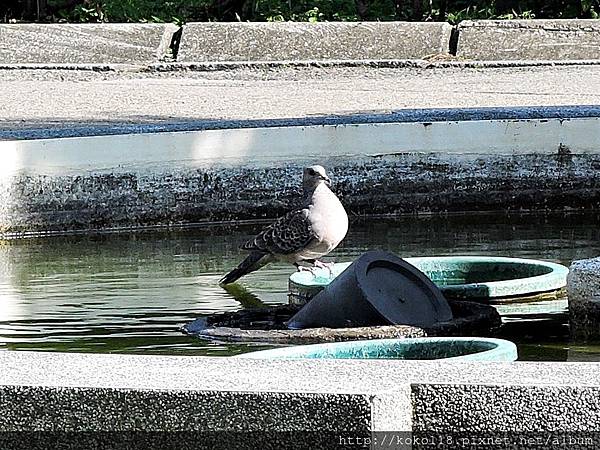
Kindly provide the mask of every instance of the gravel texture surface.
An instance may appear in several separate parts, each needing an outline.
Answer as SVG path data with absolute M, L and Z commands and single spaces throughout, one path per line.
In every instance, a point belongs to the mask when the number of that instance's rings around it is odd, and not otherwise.
M 115 66 L 112 71 L 72 70 L 0 70 L 0 132 L 10 139 L 12 131 L 66 127 L 122 126 L 128 124 L 166 124 L 177 122 L 296 118 L 365 113 L 383 114 L 403 109 L 517 106 L 587 105 L 600 104 L 600 71 L 595 65 L 488 68 L 451 67 L 407 68 L 329 67 L 324 68 L 288 67 L 243 68 L 215 71 L 145 71 L 135 67 Z

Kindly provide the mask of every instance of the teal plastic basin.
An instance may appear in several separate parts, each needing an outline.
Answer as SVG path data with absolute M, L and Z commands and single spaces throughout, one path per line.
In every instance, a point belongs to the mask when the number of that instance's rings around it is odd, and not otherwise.
M 507 340 L 488 338 L 452 337 L 433 337 L 429 338 L 385 339 L 352 341 L 287 347 L 248 353 L 235 356 L 243 358 L 291 359 L 304 358 L 316 359 L 320 358 L 335 359 L 387 359 L 410 360 L 436 360 L 440 359 L 462 361 L 515 361 L 518 356 L 517 349 L 514 343 Z
M 427 275 L 441 290 L 445 297 L 452 299 L 461 299 L 494 303 L 502 303 L 525 297 L 535 300 L 537 296 L 562 290 L 566 285 L 568 268 L 559 264 L 539 260 L 503 257 L 467 256 L 446 256 L 442 257 L 417 257 L 404 259 Z M 289 278 L 290 299 L 292 303 L 304 303 L 326 286 L 352 263 L 338 263 L 333 266 L 331 273 L 325 268 L 314 269 L 313 273 L 306 271 L 293 273 Z

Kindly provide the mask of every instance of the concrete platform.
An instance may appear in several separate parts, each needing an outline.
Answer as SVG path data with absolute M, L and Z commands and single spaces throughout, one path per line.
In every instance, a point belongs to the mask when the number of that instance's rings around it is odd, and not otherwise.
M 81 64 L 85 63 L 140 64 L 162 61 L 171 56 L 169 48 L 173 35 L 179 28 L 171 24 L 0 24 L 0 64 L 22 64 L 30 63 L 47 64 L 58 63 Z
M 177 58 L 179 62 L 218 61 L 231 61 L 330 60 L 334 59 L 343 60 L 369 59 L 374 60 L 401 59 L 417 59 L 433 54 L 448 53 L 452 27 L 446 23 L 376 22 L 333 22 L 313 23 L 291 22 L 262 22 L 218 23 L 189 23 L 184 26 Z
M 458 36 L 457 57 L 476 60 L 563 60 L 594 59 L 600 58 L 600 21 L 595 19 L 579 20 L 515 20 L 507 21 L 503 20 L 463 21 L 458 26 Z
M 37 436 L 26 431 L 53 431 L 55 440 L 70 433 L 91 432 L 77 437 L 111 440 L 120 437 L 117 433 L 150 432 L 181 432 L 179 436 L 170 433 L 171 438 L 195 438 L 200 448 L 231 448 L 231 443 L 223 440 L 238 438 L 236 448 L 253 448 L 268 442 L 267 448 L 348 448 L 349 441 L 339 440 L 359 437 L 375 439 L 367 448 L 380 448 L 382 440 L 434 437 L 448 449 L 452 439 L 475 439 L 490 435 L 508 440 L 493 448 L 507 448 L 506 442 L 515 443 L 514 448 L 524 448 L 520 439 L 568 436 L 591 440 L 581 448 L 594 448 L 598 437 L 589 427 L 599 419 L 600 364 L 538 363 L 454 363 L 438 361 L 285 360 L 260 360 L 229 358 L 138 356 L 20 352 L 0 352 L 0 394 L 3 400 L 0 410 L 0 431 L 21 432 L 16 437 L 22 443 Z M 412 448 L 395 444 L 385 448 Z
M 148 70 L 144 67 L 101 66 L 102 71 L 80 70 L 76 67 L 58 69 L 0 70 L 0 139 L 13 139 L 186 130 L 233 127 L 244 122 L 257 126 L 353 122 L 355 116 L 401 116 L 406 109 L 433 109 L 438 121 L 448 116 L 447 108 L 572 106 L 569 115 L 577 114 L 578 105 L 600 105 L 600 69 L 595 65 L 472 66 L 449 66 L 424 62 L 422 66 L 401 66 L 397 68 L 380 68 L 376 65 L 357 67 L 334 67 L 238 66 L 202 71 L 177 70 L 168 72 Z

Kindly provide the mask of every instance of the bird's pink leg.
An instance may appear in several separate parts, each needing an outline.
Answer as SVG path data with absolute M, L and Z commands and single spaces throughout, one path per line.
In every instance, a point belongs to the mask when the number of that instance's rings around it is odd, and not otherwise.
M 313 277 L 315 276 L 314 269 L 315 271 L 315 267 L 310 267 L 302 266 L 297 263 L 294 263 L 299 273 L 300 272 L 304 272 L 308 271 L 309 272 L 313 275 Z
M 333 262 L 324 262 L 317 260 L 315 260 L 314 263 L 314 267 L 319 268 L 326 268 L 329 272 L 330 276 L 333 276 L 333 270 L 332 270 L 335 263 Z

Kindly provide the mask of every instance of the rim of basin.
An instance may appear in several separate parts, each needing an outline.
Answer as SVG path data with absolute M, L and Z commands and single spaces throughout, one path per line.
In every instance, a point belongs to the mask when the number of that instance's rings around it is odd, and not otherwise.
M 433 256 L 431 257 L 412 257 L 402 258 L 421 270 L 427 272 L 423 267 L 429 264 L 435 263 L 441 265 L 450 260 L 455 264 L 498 264 L 523 265 L 548 269 L 547 273 L 526 277 L 511 278 L 505 280 L 439 285 L 442 290 L 463 289 L 476 289 L 484 286 L 488 289 L 487 297 L 505 297 L 557 290 L 566 286 L 566 280 L 569 269 L 563 265 L 547 261 L 531 259 L 504 257 L 470 256 Z M 315 277 L 309 272 L 297 272 L 291 275 L 289 279 L 294 284 L 307 288 L 325 287 L 332 281 L 326 268 L 315 269 Z M 336 277 L 352 263 L 336 263 L 332 269 Z
M 356 340 L 340 342 L 290 346 L 246 353 L 234 356 L 238 358 L 256 358 L 315 359 L 319 358 L 328 359 L 370 359 L 427 361 L 440 360 L 448 361 L 483 360 L 498 360 L 509 361 L 517 359 L 517 346 L 512 342 L 507 340 L 494 338 L 464 337 L 423 337 L 415 338 Z M 385 357 L 381 358 L 373 357 L 339 357 L 340 352 L 365 349 L 386 349 L 397 346 L 402 347 L 419 346 L 423 349 L 442 344 L 472 344 L 476 348 L 470 348 L 468 353 L 453 356 L 436 358 L 403 358 Z

